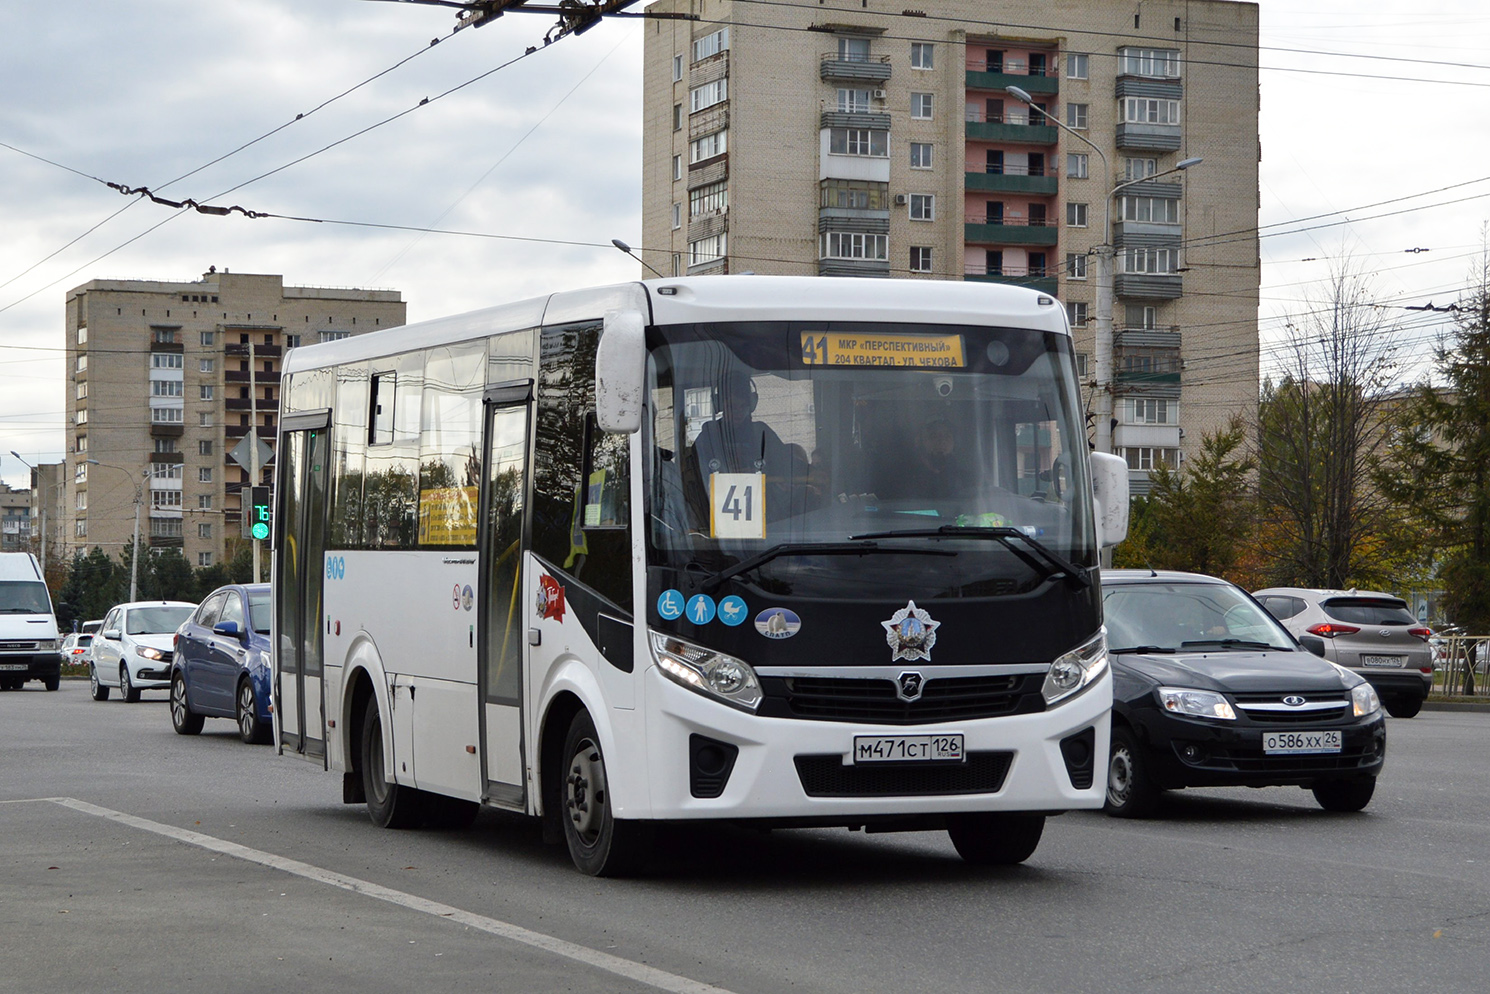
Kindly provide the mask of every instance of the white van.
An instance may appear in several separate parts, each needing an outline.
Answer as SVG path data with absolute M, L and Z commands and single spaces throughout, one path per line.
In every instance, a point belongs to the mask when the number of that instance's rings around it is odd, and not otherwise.
M 59 634 L 48 590 L 40 567 L 34 555 L 27 553 L 0 553 L 0 690 L 20 689 L 27 680 L 41 680 L 50 692 L 60 687 L 60 658 L 57 651 Z

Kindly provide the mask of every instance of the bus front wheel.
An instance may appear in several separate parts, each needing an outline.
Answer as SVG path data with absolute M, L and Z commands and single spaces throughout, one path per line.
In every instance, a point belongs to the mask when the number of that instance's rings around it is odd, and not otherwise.
M 387 780 L 381 717 L 376 697 L 369 698 L 362 727 L 360 756 L 361 760 L 361 773 L 368 812 L 373 822 L 383 828 L 401 829 L 418 827 L 423 819 L 422 797 L 420 792 L 414 788 Z
M 587 712 L 581 710 L 572 720 L 564 745 L 564 755 L 561 818 L 570 855 L 577 868 L 591 876 L 620 876 L 636 872 L 643 864 L 650 850 L 651 836 L 650 823 L 615 819 L 611 803 L 604 756 L 593 721 Z
M 949 816 L 947 828 L 953 845 L 965 862 L 977 865 L 1011 865 L 1021 863 L 1030 857 L 1037 847 L 1043 833 L 1045 816 L 1034 814 L 969 813 Z

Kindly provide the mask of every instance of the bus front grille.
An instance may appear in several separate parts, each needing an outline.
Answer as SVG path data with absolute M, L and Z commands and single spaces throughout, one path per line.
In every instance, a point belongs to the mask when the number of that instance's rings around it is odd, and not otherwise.
M 917 700 L 907 701 L 900 698 L 894 680 L 884 679 L 801 677 L 761 678 L 766 696 L 759 713 L 768 716 L 802 718 L 818 720 L 894 724 L 922 724 L 1032 713 L 1045 710 L 1040 690 L 1043 675 L 1029 674 L 927 679 Z

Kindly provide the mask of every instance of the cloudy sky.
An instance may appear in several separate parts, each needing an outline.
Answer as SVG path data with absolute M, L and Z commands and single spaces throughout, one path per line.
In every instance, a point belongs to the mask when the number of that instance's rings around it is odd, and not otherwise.
M 283 274 L 294 284 L 397 288 L 415 321 L 556 289 L 633 278 L 638 268 L 608 245 L 613 236 L 640 244 L 640 22 L 619 19 L 544 49 L 547 15 L 515 15 L 447 39 L 455 20 L 449 8 L 359 0 L 58 0 L 0 3 L 0 144 L 0 205 L 0 476 L 15 488 L 29 483 L 14 450 L 33 463 L 59 460 L 63 450 L 63 302 L 66 289 L 95 278 L 194 279 L 211 266 Z M 1262 331 L 1266 350 L 1306 310 L 1343 258 L 1372 273 L 1375 292 L 1417 356 L 1426 355 L 1443 317 L 1405 308 L 1452 302 L 1481 246 L 1481 228 L 1490 215 L 1490 10 L 1479 0 L 1262 0 Z M 99 179 L 276 214 L 586 243 L 567 245 L 278 220 L 209 217 L 125 199 Z M 412 56 L 409 62 L 312 114 L 322 102 Z M 220 162 L 194 170 L 295 119 L 306 117 Z M 356 137 L 348 137 L 404 111 L 404 116 Z M 489 72 L 455 93 L 418 104 Z M 540 51 L 498 70 L 536 44 Z

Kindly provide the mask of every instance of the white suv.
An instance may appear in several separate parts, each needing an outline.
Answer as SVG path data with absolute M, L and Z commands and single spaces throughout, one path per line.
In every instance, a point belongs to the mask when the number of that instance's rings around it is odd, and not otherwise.
M 172 601 L 152 601 L 120 604 L 110 610 L 91 646 L 90 682 L 94 701 L 108 700 L 111 687 L 117 687 L 123 700 L 130 703 L 138 702 L 142 689 L 166 689 L 169 685 L 175 631 L 196 609 L 196 604 Z

